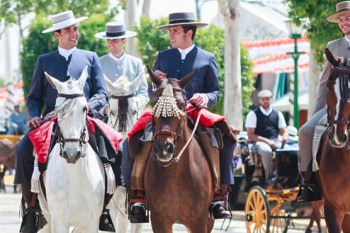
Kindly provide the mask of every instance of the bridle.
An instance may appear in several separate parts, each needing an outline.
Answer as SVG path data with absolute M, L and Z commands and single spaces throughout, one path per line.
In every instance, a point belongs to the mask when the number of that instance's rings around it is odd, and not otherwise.
M 132 94 L 125 96 L 116 95 L 114 94 L 110 95 L 110 98 L 113 99 L 118 99 L 118 110 L 117 117 L 114 112 L 115 111 L 110 110 L 110 115 L 111 115 L 115 116 L 115 120 L 113 123 L 111 118 L 110 120 L 111 124 L 111 125 L 114 129 L 119 121 L 118 130 L 120 132 L 125 132 L 126 130 L 126 119 L 123 119 L 123 117 L 119 115 L 119 112 L 121 108 L 122 104 L 125 104 L 125 109 L 123 110 L 127 111 L 128 109 L 128 99 L 135 96 L 137 94 L 133 93 Z M 121 103 L 124 101 L 125 101 L 125 103 Z M 128 111 L 127 114 L 129 114 Z
M 87 127 L 85 126 L 83 129 L 79 138 L 64 138 L 61 132 L 61 130 L 59 126 L 58 125 L 58 129 L 57 138 L 58 136 L 57 143 L 61 144 L 60 145 L 60 156 L 63 156 L 63 149 L 66 142 L 77 142 L 79 143 L 79 147 L 82 148 L 84 144 L 88 141 Z M 59 93 L 57 97 L 62 97 L 68 99 L 72 99 L 80 97 L 84 97 L 86 96 L 82 93 L 74 94 L 65 94 Z M 84 111 L 87 111 L 87 109 L 84 109 Z M 86 155 L 82 155 L 83 158 Z
M 160 164 L 161 166 L 166 167 L 170 166 L 172 162 L 179 162 L 180 159 L 183 154 L 183 153 L 193 138 L 199 123 L 199 122 L 202 112 L 200 108 L 197 118 L 195 122 L 195 125 L 190 136 L 181 150 L 178 155 L 169 162 L 170 163 L 164 164 Z M 177 141 L 180 136 L 181 136 L 183 129 L 183 124 L 181 123 L 177 131 L 177 133 L 167 130 L 162 129 L 154 132 L 154 141 L 157 137 L 157 135 L 164 135 L 169 136 L 174 138 L 174 145 L 176 148 Z M 183 89 L 173 87 L 173 92 L 180 92 L 183 94 L 183 98 L 186 99 L 185 92 Z M 187 111 L 183 111 L 186 113 L 184 117 L 187 117 L 187 113 L 192 111 L 196 109 L 197 108 L 193 108 L 193 109 Z M 164 90 L 164 88 L 160 88 L 155 91 L 156 92 L 160 92 Z M 190 103 L 190 101 L 186 101 L 186 104 Z M 185 110 L 183 107 L 182 111 Z M 153 120 L 154 122 L 154 118 L 153 116 Z

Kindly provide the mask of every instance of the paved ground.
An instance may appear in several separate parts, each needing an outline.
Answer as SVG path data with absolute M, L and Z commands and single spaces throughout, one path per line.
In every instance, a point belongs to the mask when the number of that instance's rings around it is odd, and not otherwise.
M 19 206 L 21 194 L 19 193 L 13 193 L 13 187 L 8 185 L 7 188 L 6 193 L 0 193 L 0 233 L 17 233 L 19 229 L 21 221 L 19 214 Z M 223 220 L 217 220 L 213 229 L 212 233 L 221 233 L 228 232 L 243 233 L 247 232 L 245 228 L 244 215 L 243 211 L 234 211 L 234 219 L 229 224 L 228 220 L 223 223 Z M 295 226 L 299 229 L 292 229 L 288 230 L 288 233 L 298 233 L 305 232 L 307 221 L 305 220 L 294 220 Z M 179 225 L 175 225 L 173 229 L 175 233 L 183 233 L 187 232 L 183 226 Z M 143 232 L 148 233 L 152 232 L 150 224 L 145 224 Z M 228 227 L 227 231 L 221 229 L 223 224 L 225 229 L 229 225 L 229 229 Z

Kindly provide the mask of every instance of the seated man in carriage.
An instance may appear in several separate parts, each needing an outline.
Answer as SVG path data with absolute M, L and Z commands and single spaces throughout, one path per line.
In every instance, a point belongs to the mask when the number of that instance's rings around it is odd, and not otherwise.
M 50 113 L 54 111 L 56 102 L 57 92 L 48 82 L 45 77 L 44 71 L 61 81 L 67 81 L 70 77 L 79 78 L 84 68 L 87 67 L 88 78 L 84 89 L 84 93 L 88 101 L 87 114 L 95 118 L 100 118 L 104 117 L 98 112 L 107 104 L 107 92 L 105 86 L 103 74 L 98 57 L 95 53 L 76 48 L 78 42 L 79 36 L 77 24 L 87 19 L 87 17 L 75 18 L 72 11 L 67 11 L 51 17 L 52 27 L 43 31 L 43 33 L 54 32 L 54 36 L 58 41 L 58 48 L 56 51 L 39 56 L 35 68 L 26 103 L 30 119 L 26 125 L 32 129 L 31 133 L 36 129 L 40 128 L 44 123 L 43 119 Z M 39 219 L 41 215 L 37 195 L 31 191 L 32 186 L 31 181 L 34 166 L 33 145 L 27 133 L 25 134 L 18 146 L 16 153 L 16 171 L 14 183 L 22 185 L 22 197 L 24 205 L 24 213 L 20 232 L 37 232 Z M 104 207 L 100 220 L 100 229 L 106 231 L 115 231 L 106 207 L 113 194 L 106 193 Z M 54 132 L 48 132 L 48 135 L 54 135 Z M 110 166 L 105 166 L 105 169 L 110 169 Z M 105 161 L 107 165 L 110 161 Z
M 173 48 L 171 49 L 159 52 L 154 68 L 155 74 L 162 79 L 169 78 L 174 78 L 181 79 L 195 69 L 198 69 L 190 84 L 186 86 L 186 98 L 198 108 L 214 106 L 218 101 L 219 88 L 218 81 L 218 74 L 215 57 L 210 53 L 195 46 L 193 41 L 197 27 L 205 27 L 207 24 L 196 21 L 193 13 L 182 12 L 169 14 L 169 24 L 161 26 L 157 29 L 164 30 L 168 30 Z M 231 212 L 227 208 L 226 197 L 229 190 L 229 185 L 233 184 L 233 177 L 231 164 L 234 145 L 234 138 L 225 121 L 227 131 L 223 141 L 223 147 L 220 151 L 220 163 L 222 189 L 214 195 L 211 212 L 214 218 L 223 218 L 231 216 Z M 146 212 L 147 206 L 145 200 L 144 193 L 134 190 L 130 190 L 130 206 L 131 222 L 148 222 L 148 217 L 146 217 Z M 126 185 L 129 186 L 133 162 L 127 155 L 128 151 L 127 140 L 123 147 L 123 157 L 122 170 Z M 143 120 L 142 116 L 131 131 L 137 131 L 137 128 L 141 121 L 147 119 L 147 115 Z
M 272 95 L 271 91 L 267 90 L 263 90 L 258 93 L 259 102 L 260 106 L 256 109 L 248 113 L 246 120 L 245 126 L 248 133 L 248 138 L 254 143 L 258 153 L 261 157 L 262 162 L 265 173 L 265 181 L 270 182 L 273 178 L 273 169 L 272 154 L 273 150 L 280 148 L 285 144 L 288 137 L 288 133 L 286 130 L 286 123 L 284 117 L 280 111 L 276 111 L 271 108 Z M 278 139 L 279 134 L 282 135 L 282 141 Z

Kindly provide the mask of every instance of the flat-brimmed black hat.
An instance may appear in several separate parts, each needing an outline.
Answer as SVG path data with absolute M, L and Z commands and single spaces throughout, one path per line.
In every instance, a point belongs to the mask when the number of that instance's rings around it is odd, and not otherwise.
M 102 39 L 121 39 L 126 38 L 133 37 L 137 35 L 137 33 L 133 31 L 129 31 L 125 30 L 125 25 L 122 23 L 114 22 L 110 22 L 106 24 L 106 31 L 97 33 L 96 32 L 95 37 Z
M 206 23 L 200 22 L 196 22 L 196 20 L 193 12 L 178 12 L 177 13 L 173 13 L 169 14 L 169 23 L 165 25 L 162 25 L 157 28 L 160 30 L 165 30 L 173 26 L 190 26 L 203 27 L 209 25 Z

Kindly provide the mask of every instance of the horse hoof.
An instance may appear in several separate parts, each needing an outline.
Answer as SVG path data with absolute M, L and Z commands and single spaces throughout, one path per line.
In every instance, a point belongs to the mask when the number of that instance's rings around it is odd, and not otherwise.
M 309 228 L 307 228 L 305 232 L 306 233 L 312 233 L 312 230 Z
M 109 210 L 105 209 L 100 217 L 99 224 L 99 230 L 103 231 L 114 232 L 115 232 L 115 229 L 110 216 L 109 214 Z

